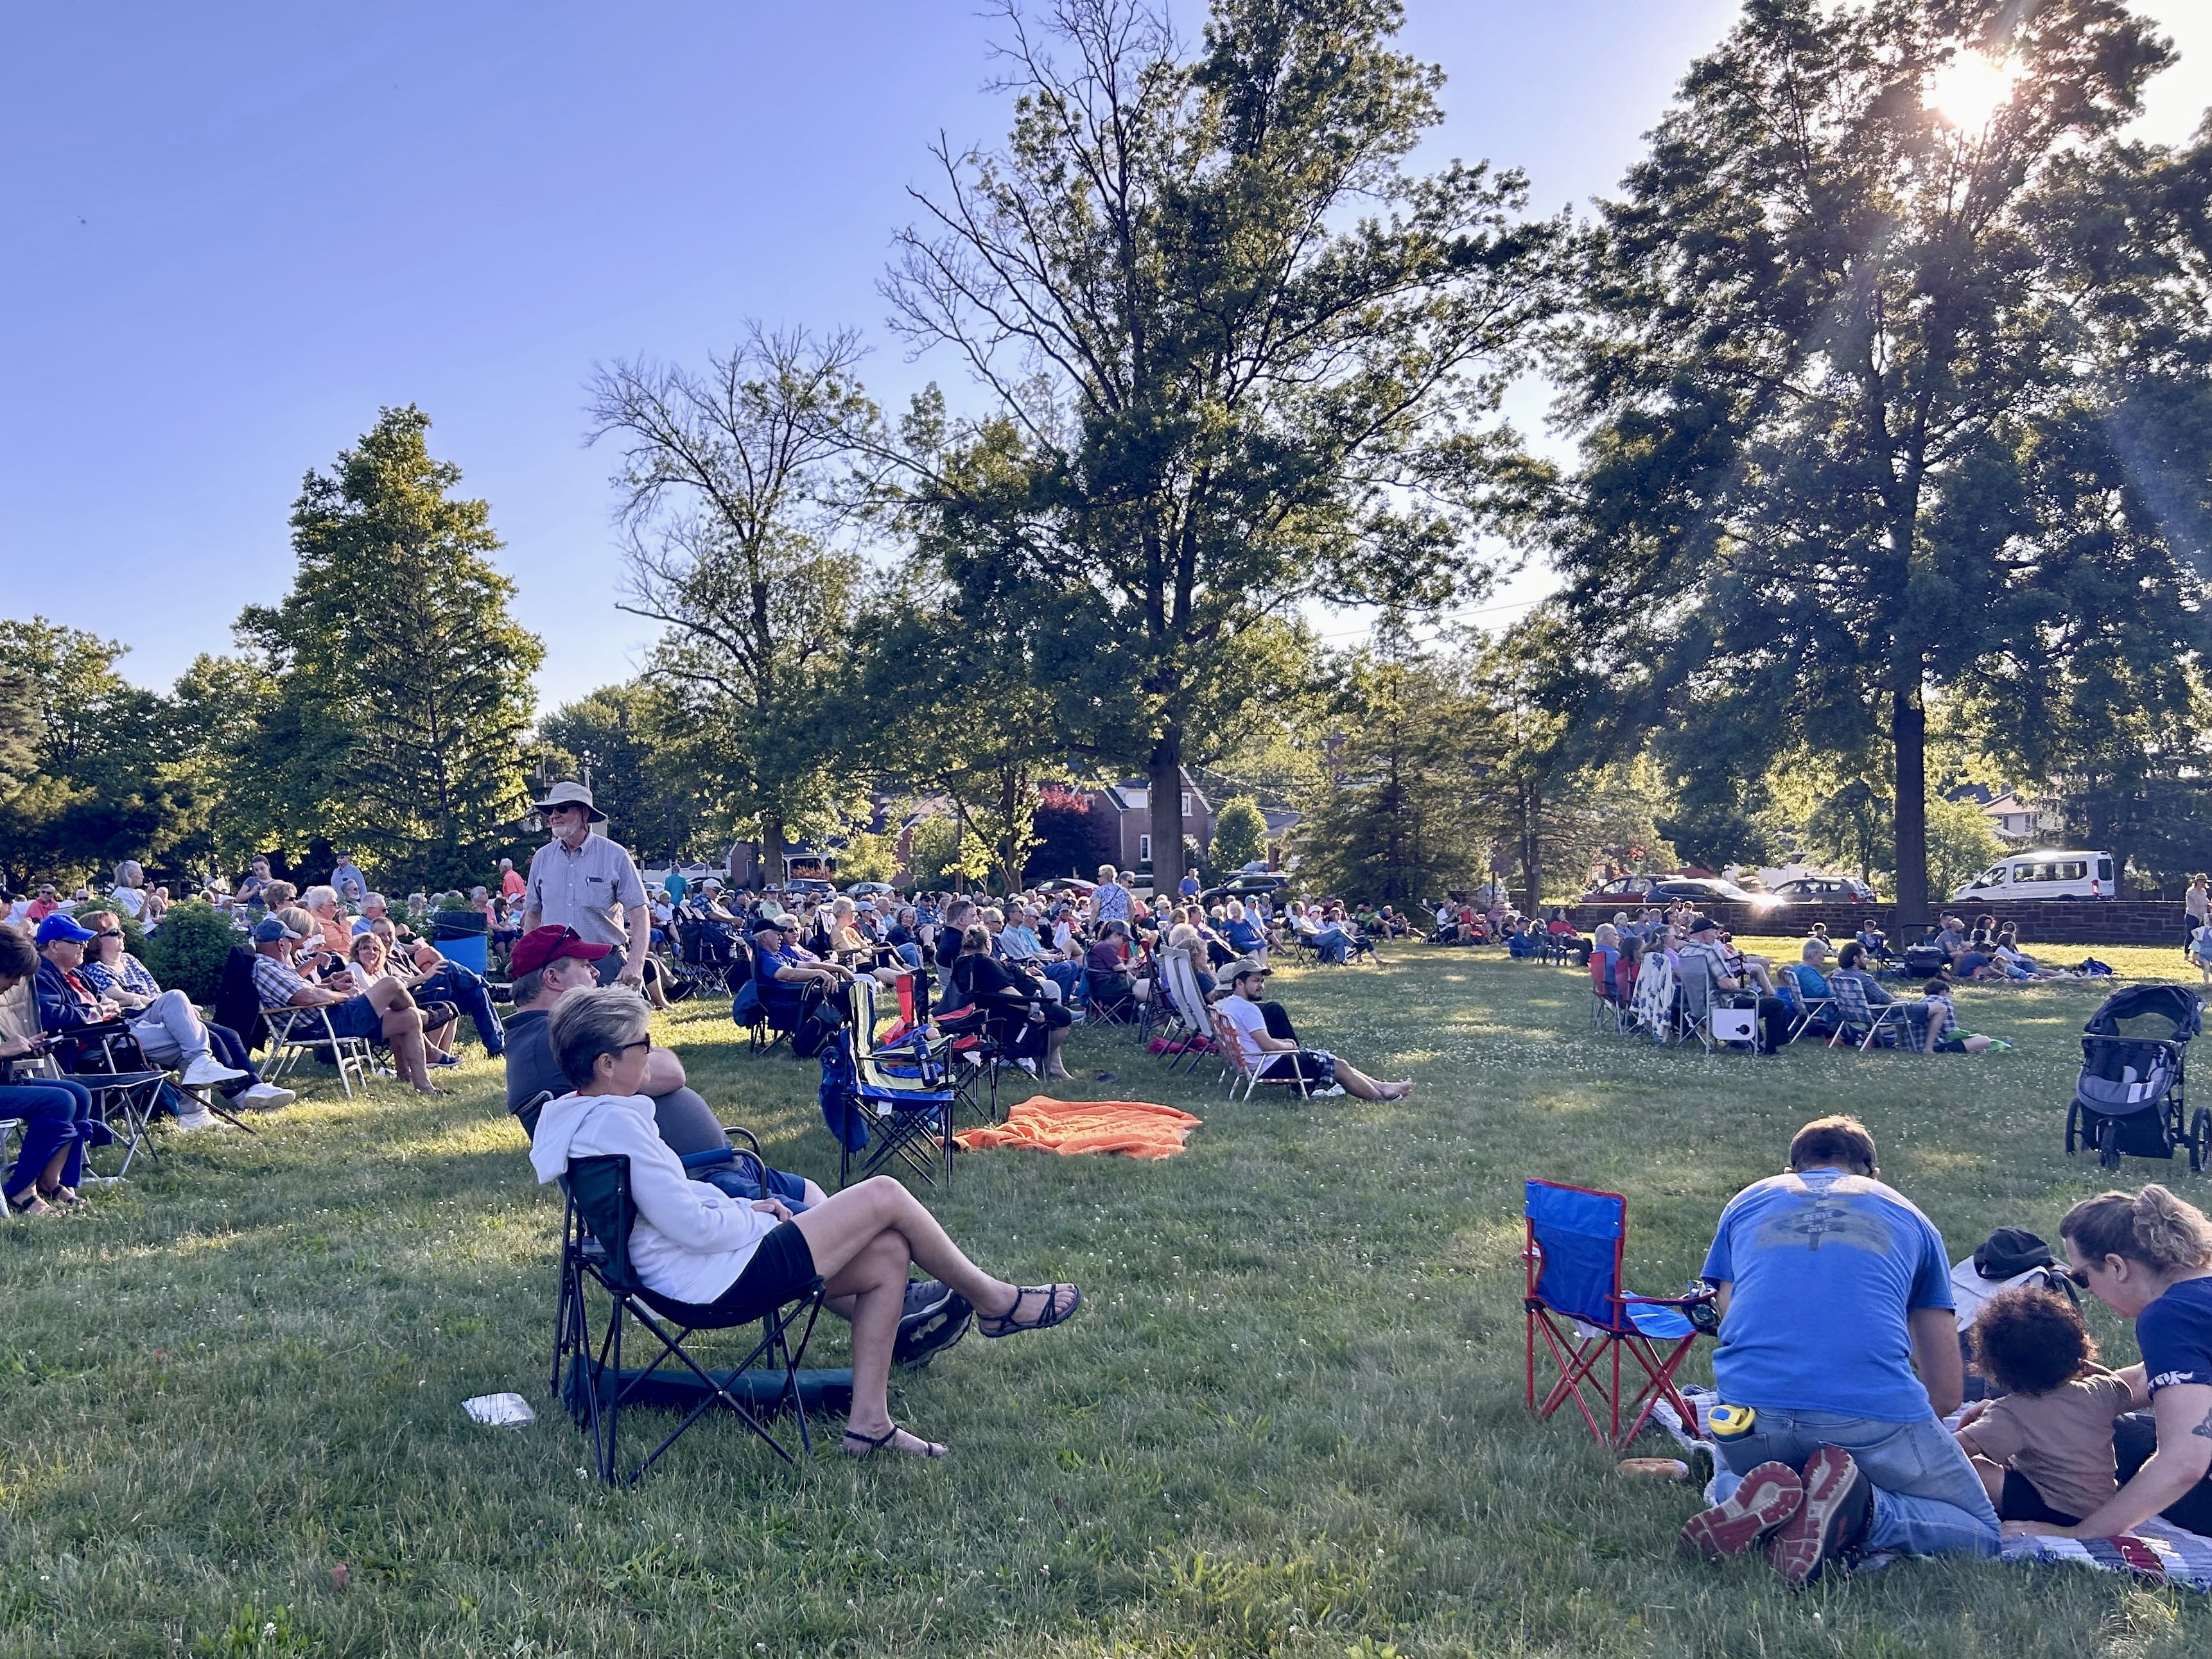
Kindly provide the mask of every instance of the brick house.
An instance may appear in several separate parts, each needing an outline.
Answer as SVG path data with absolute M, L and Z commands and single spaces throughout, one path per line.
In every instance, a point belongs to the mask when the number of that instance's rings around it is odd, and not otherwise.
M 1151 864 L 1152 855 L 1149 781 L 1140 778 L 1090 791 L 1093 811 L 1105 812 L 1113 826 L 1112 842 L 1118 849 L 1115 862 L 1124 871 Z M 1211 843 L 1213 817 L 1210 804 L 1186 769 L 1182 775 L 1181 808 L 1184 839 L 1195 840 L 1202 848 Z

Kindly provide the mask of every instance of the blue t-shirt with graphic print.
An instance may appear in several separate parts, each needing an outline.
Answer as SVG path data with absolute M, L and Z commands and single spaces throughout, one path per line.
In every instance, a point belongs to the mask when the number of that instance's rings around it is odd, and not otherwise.
M 2151 1391 L 2180 1384 L 2212 1385 L 2212 1277 L 2178 1282 L 2146 1306 L 2136 1319 L 2136 1332 Z
M 1928 1393 L 1913 1371 L 1907 1313 L 1917 1309 L 1952 1309 L 1948 1264 L 1940 1233 L 1908 1200 L 1878 1181 L 1832 1169 L 1772 1176 L 1740 1192 L 1723 1210 L 1702 1277 L 1733 1286 L 1713 1364 L 1717 1389 L 1723 1401 L 1759 1407 L 1826 1412 L 1887 1422 L 1917 1422 L 1931 1413 Z

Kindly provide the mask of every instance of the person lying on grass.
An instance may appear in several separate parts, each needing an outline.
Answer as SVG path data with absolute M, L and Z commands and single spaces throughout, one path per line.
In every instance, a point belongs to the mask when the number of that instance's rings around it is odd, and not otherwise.
M 687 1176 L 681 1162 L 655 1131 L 652 1101 L 643 1092 L 653 1054 L 644 1001 L 626 987 L 574 990 L 561 999 L 548 1023 L 551 1047 L 574 1091 L 548 1103 L 539 1119 L 531 1158 L 541 1184 L 558 1180 L 574 1157 L 624 1156 L 638 1217 L 628 1244 L 641 1282 L 663 1296 L 689 1303 L 757 1305 L 799 1294 L 819 1275 L 830 1297 L 850 1297 L 854 1398 L 842 1449 L 857 1456 L 888 1448 L 918 1456 L 944 1457 L 948 1449 L 900 1429 L 889 1416 L 886 1387 L 911 1264 L 917 1263 L 978 1310 L 977 1328 L 988 1339 L 1059 1325 L 1078 1311 L 1081 1292 L 1071 1284 L 1017 1286 L 983 1273 L 955 1245 L 928 1211 L 893 1178 L 878 1176 L 829 1196 L 797 1216 L 775 1197 L 743 1203 Z
M 1270 969 L 1249 958 L 1231 963 L 1224 972 L 1230 991 L 1214 1005 L 1234 1026 L 1245 1063 L 1255 1067 L 1262 1081 L 1286 1080 L 1302 1076 L 1313 1093 L 1326 1093 L 1340 1090 L 1363 1099 L 1395 1101 L 1411 1094 L 1413 1081 L 1379 1082 L 1325 1051 L 1303 1048 L 1279 1004 L 1260 1002 Z
M 1980 1310 L 1970 1331 L 1975 1370 L 2005 1393 L 1967 1406 L 1954 1437 L 1972 1462 L 2002 1521 L 2031 1521 L 2069 1526 L 2103 1505 L 2115 1492 L 2114 1421 L 2123 1413 L 2148 1400 L 2129 1379 L 2097 1364 L 2098 1350 L 2077 1309 L 2063 1297 L 2034 1285 L 2021 1285 L 1996 1294 Z
M 1701 1276 L 1717 1287 L 1723 1322 L 1713 1362 L 1717 1395 L 1750 1419 L 1742 1431 L 1715 1440 L 1723 1464 L 1711 1486 L 1717 1503 L 1685 1524 L 1682 1547 L 1711 1559 L 1742 1554 L 1763 1545 L 1787 1584 L 1800 1588 L 1865 1551 L 1995 1555 L 2000 1522 L 1979 1476 L 1941 1419 L 1960 1405 L 1964 1381 L 1947 1255 L 1939 1232 L 1908 1200 L 1879 1181 L 1874 1139 L 1855 1118 L 1835 1116 L 1809 1121 L 1791 1141 L 1787 1171 L 1746 1188 L 1725 1206 Z

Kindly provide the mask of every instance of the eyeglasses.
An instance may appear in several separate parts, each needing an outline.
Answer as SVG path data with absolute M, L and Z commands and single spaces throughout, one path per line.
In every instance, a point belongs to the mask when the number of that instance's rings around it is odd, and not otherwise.
M 2088 1289 L 2089 1282 L 2087 1270 L 2069 1268 L 2063 1271 L 2063 1276 L 2069 1281 L 2079 1288 Z
M 616 1052 L 625 1054 L 632 1049 L 641 1048 L 650 1051 L 653 1046 L 651 1038 L 648 1036 L 635 1042 L 623 1045 Z

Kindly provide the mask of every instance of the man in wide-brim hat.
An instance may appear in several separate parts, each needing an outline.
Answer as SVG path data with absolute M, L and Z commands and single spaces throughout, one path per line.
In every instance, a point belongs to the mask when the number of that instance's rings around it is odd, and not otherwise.
M 592 835 L 591 825 L 606 819 L 588 787 L 573 780 L 558 782 L 534 805 L 544 817 L 552 838 L 532 856 L 526 881 L 522 931 L 526 933 L 542 926 L 568 927 L 585 940 L 616 947 L 600 960 L 602 980 L 642 988 L 650 946 L 650 926 L 644 886 L 629 852 L 608 836 Z

